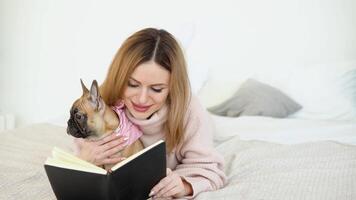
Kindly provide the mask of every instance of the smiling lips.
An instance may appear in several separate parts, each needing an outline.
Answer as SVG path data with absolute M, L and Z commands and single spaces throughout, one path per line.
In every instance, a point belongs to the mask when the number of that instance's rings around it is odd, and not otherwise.
M 148 106 L 144 106 L 138 105 L 132 102 L 133 107 L 136 111 L 141 112 L 146 112 L 151 106 L 152 105 Z

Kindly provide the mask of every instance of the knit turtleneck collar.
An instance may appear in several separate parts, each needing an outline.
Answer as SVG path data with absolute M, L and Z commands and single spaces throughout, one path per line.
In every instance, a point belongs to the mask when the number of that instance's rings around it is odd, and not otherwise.
M 148 119 L 137 119 L 130 113 L 128 109 L 125 109 L 125 112 L 127 116 L 131 121 L 132 122 L 140 127 L 140 128 L 144 133 L 145 134 L 157 134 L 157 132 L 161 132 L 163 127 L 162 125 L 167 121 L 168 106 L 165 104 Z

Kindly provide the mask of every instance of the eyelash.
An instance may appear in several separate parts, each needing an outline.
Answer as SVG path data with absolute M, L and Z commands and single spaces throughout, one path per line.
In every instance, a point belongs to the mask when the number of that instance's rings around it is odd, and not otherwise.
M 162 89 L 159 89 L 151 88 L 154 92 L 158 93 L 162 92 Z
M 134 84 L 133 84 L 129 82 L 128 81 L 128 86 L 131 87 L 135 88 L 139 86 Z
M 140 85 L 131 84 L 133 83 L 128 82 L 128 86 L 134 88 L 136 88 Z M 152 90 L 157 93 L 163 92 L 161 91 L 164 89 L 159 89 L 151 88 L 151 90 Z

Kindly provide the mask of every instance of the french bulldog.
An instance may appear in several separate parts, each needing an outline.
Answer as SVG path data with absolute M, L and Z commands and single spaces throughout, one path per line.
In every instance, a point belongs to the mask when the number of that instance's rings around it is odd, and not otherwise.
M 93 81 L 89 92 L 87 88 L 81 79 L 81 84 L 83 92 L 82 96 L 75 101 L 72 106 L 70 112 L 70 118 L 67 123 L 67 133 L 77 138 L 85 138 L 89 140 L 97 140 L 102 138 L 114 132 L 120 126 L 120 122 L 119 117 L 114 110 L 112 110 L 110 106 L 107 105 L 101 97 L 98 85 L 96 80 Z M 143 149 L 143 145 L 139 139 L 138 139 L 130 145 L 125 147 L 125 149 L 118 153 L 123 157 L 128 157 L 133 154 Z M 102 167 L 108 170 L 114 165 L 106 165 Z

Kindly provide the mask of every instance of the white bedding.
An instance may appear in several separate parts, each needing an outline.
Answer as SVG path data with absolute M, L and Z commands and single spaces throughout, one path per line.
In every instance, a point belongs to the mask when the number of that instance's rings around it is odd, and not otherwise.
M 226 173 L 228 177 L 228 184 L 222 189 L 217 191 L 203 193 L 196 199 L 215 199 L 244 200 L 327 200 L 352 200 L 356 199 L 356 147 L 328 141 L 290 145 L 284 145 L 258 141 L 244 141 L 234 137 L 217 145 L 217 149 L 225 156 L 226 164 Z
M 309 120 L 289 118 L 281 118 L 283 119 L 257 116 L 244 116 L 236 118 L 223 117 L 215 115 L 211 115 L 216 127 L 216 138 L 223 139 L 232 136 L 237 136 L 244 140 L 260 140 L 285 144 L 293 144 L 325 140 L 330 140 L 348 144 L 356 145 L 356 121 L 318 120 Z
M 356 199 L 356 146 L 330 141 L 320 141 L 291 145 L 252 140 L 243 140 L 239 138 L 252 139 L 261 139 L 262 134 L 267 140 L 278 141 L 278 135 L 286 134 L 285 139 L 291 133 L 296 135 L 292 141 L 304 142 L 298 134 L 308 129 L 312 136 L 313 129 L 321 134 L 329 131 L 329 136 L 324 138 L 330 139 L 332 135 L 336 137 L 338 133 L 332 134 L 330 128 L 337 132 L 344 133 L 345 137 L 351 136 L 351 130 L 356 130 L 350 124 L 338 122 L 299 122 L 292 120 L 287 120 L 263 118 L 240 118 L 239 120 L 218 122 L 216 117 L 217 127 L 224 127 L 215 136 L 215 144 L 218 151 L 225 157 L 226 163 L 225 169 L 228 179 L 228 184 L 220 190 L 212 192 L 206 192 L 198 195 L 197 199 L 229 199 L 233 200 L 240 199 L 246 200 L 265 199 L 277 200 L 300 199 L 318 199 L 322 200 L 329 199 Z M 31 126 L 0 133 L 1 137 L 0 144 L 0 199 L 55 199 L 49 183 L 44 171 L 43 164 L 54 145 L 70 150 L 71 138 L 66 134 L 65 127 L 48 124 L 36 124 Z M 249 132 L 256 135 L 248 137 Z M 310 136 L 307 140 L 318 138 Z M 288 142 L 288 140 L 280 139 L 280 141 Z M 240 136 L 233 136 L 238 132 Z M 274 136 L 266 136 L 270 133 Z

